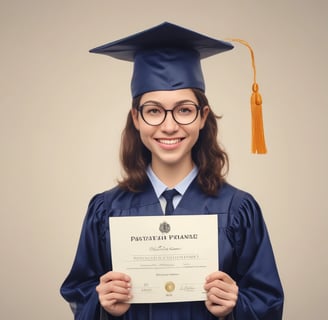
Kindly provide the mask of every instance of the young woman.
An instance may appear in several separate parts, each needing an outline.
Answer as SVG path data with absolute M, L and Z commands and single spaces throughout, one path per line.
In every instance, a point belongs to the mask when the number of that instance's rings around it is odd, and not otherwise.
M 268 234 L 259 206 L 252 196 L 228 184 L 224 178 L 228 163 L 227 155 L 220 147 L 217 141 L 217 119 L 210 107 L 204 92 L 203 84 L 199 85 L 189 74 L 181 79 L 181 71 L 178 86 L 166 83 L 163 88 L 162 80 L 150 81 L 145 90 L 144 81 L 141 89 L 139 76 L 146 80 L 154 74 L 154 63 L 145 72 L 145 65 L 139 70 L 134 57 L 135 67 L 132 88 L 133 102 L 122 137 L 121 158 L 125 175 L 115 188 L 97 195 L 91 200 L 84 223 L 74 264 L 61 289 L 61 293 L 70 304 L 77 320 L 88 319 L 160 320 L 169 319 L 175 320 L 236 319 L 248 320 L 255 319 L 278 320 L 282 318 L 283 293 Z M 112 270 L 109 236 L 109 217 L 122 216 L 164 215 L 163 191 L 174 188 L 178 192 L 173 201 L 175 215 L 216 214 L 218 218 L 219 232 L 219 270 L 214 270 L 204 279 L 205 301 L 144 304 L 130 304 L 133 293 L 133 281 L 128 274 Z M 165 24 L 155 30 L 162 40 L 167 27 L 172 28 L 172 24 Z M 176 56 L 176 50 L 168 56 L 167 63 L 172 64 L 172 57 Z M 187 30 L 173 25 L 174 31 L 183 32 Z M 149 30 L 145 33 L 136 35 L 143 39 L 149 35 Z M 194 50 L 179 47 L 178 52 Z M 149 58 L 149 45 L 145 55 Z M 184 63 L 178 58 L 179 67 Z M 169 38 L 173 37 L 170 28 Z M 176 41 L 172 46 L 177 47 Z

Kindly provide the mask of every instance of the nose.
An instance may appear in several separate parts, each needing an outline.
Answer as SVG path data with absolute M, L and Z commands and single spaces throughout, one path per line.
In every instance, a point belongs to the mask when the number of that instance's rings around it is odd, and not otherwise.
M 179 126 L 177 122 L 174 120 L 172 110 L 168 110 L 166 116 L 165 120 L 164 121 L 161 125 L 162 130 L 169 131 L 173 131 L 177 130 Z

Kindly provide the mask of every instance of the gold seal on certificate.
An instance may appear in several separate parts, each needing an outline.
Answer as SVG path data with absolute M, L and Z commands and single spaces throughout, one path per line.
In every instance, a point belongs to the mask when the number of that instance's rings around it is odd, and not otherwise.
M 119 217 L 109 217 L 110 241 L 113 270 L 128 274 L 131 278 L 131 292 L 133 297 L 130 303 L 148 303 L 194 301 L 201 301 L 206 299 L 206 293 L 203 288 L 206 276 L 211 273 L 218 270 L 218 220 L 216 214 L 203 215 L 151 216 Z
M 168 281 L 165 285 L 165 289 L 167 292 L 171 292 L 174 291 L 175 287 L 175 286 L 174 282 L 170 281 Z

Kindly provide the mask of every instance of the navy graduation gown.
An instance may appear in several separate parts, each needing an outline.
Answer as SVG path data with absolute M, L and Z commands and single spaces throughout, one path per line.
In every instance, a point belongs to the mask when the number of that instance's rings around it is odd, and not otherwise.
M 194 179 L 173 213 L 179 215 L 206 214 L 217 214 L 219 227 L 219 268 L 230 275 L 237 283 L 239 290 L 238 300 L 232 314 L 227 318 L 238 320 L 278 320 L 282 318 L 283 302 L 283 291 L 279 277 L 268 233 L 258 204 L 251 195 L 235 188 L 228 184 L 224 185 L 216 197 L 210 197 L 202 192 Z M 145 192 L 139 193 L 134 193 L 123 191 L 118 188 L 96 195 L 90 202 L 87 214 L 84 221 L 76 256 L 71 270 L 61 288 L 61 294 L 70 304 L 75 315 L 75 319 L 82 320 L 114 319 L 129 320 L 206 320 L 217 319 L 207 310 L 203 301 L 194 302 L 145 304 L 132 304 L 127 313 L 120 317 L 114 317 L 106 313 L 100 306 L 95 288 L 98 284 L 100 276 L 111 270 L 111 260 L 108 221 L 109 216 L 163 215 L 162 209 L 150 182 Z

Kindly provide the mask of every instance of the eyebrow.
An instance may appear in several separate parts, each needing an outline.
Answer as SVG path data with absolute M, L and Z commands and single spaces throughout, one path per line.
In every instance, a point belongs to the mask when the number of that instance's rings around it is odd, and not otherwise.
M 191 103 L 197 105 L 199 104 L 193 101 L 194 100 L 184 99 L 184 100 L 180 100 L 176 102 L 173 104 L 173 108 L 178 105 L 184 104 L 187 103 Z M 141 104 L 143 105 L 152 104 L 157 105 L 163 107 L 165 106 L 160 102 L 155 100 L 148 100 Z

